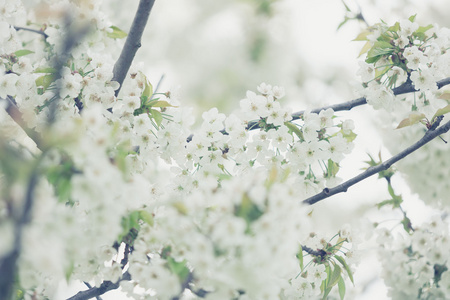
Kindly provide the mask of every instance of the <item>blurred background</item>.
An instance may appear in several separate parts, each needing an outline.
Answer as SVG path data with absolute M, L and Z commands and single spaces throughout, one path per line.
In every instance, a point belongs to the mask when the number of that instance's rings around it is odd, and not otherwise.
M 155 87 L 164 75 L 159 92 L 170 91 L 183 106 L 193 106 L 198 119 L 203 111 L 217 106 L 221 112 L 229 113 L 238 107 L 247 90 L 256 90 L 256 86 L 263 82 L 286 87 L 286 96 L 281 103 L 296 111 L 315 108 L 358 98 L 361 84 L 356 74 L 358 67 L 358 54 L 364 43 L 352 41 L 366 25 L 364 21 L 352 19 L 360 12 L 368 24 L 372 25 L 382 20 L 389 24 L 417 13 L 417 23 L 424 25 L 437 23 L 441 26 L 450 26 L 450 19 L 446 14 L 450 9 L 450 2 L 442 0 L 417 1 L 413 0 L 345 0 L 348 10 L 340 0 L 234 0 L 222 1 L 200 0 L 166 0 L 155 2 L 143 40 L 135 62 L 143 64 L 147 76 Z M 322 224 L 332 230 L 345 223 L 353 223 L 362 218 L 367 219 L 367 223 L 389 219 L 398 220 L 399 215 L 389 210 L 380 212 L 375 209 L 375 204 L 388 198 L 386 183 L 374 177 L 366 180 L 342 194 L 326 200 L 316 205 L 314 210 L 317 218 L 322 220 Z M 361 172 L 368 153 L 376 157 L 380 151 L 385 160 L 392 155 L 383 145 L 381 131 L 377 129 L 377 115 L 371 107 L 360 107 L 348 112 L 338 112 L 338 116 L 355 121 L 357 137 L 355 151 L 342 162 L 340 176 L 345 180 Z M 380 277 L 376 256 L 369 240 L 360 247 L 364 252 L 363 262 L 355 273 L 355 288 L 348 287 L 348 299 L 388 299 L 387 291 Z M 104 0 L 103 9 L 115 26 L 128 31 L 139 1 Z M 419 224 L 431 212 L 409 189 L 401 175 L 397 174 L 393 179 L 394 188 L 407 200 L 404 207 L 411 219 Z M 102 295 L 103 299 L 126 299 L 116 291 Z M 82 286 L 69 288 L 74 291 L 86 288 Z M 346 17 L 350 19 L 337 30 Z

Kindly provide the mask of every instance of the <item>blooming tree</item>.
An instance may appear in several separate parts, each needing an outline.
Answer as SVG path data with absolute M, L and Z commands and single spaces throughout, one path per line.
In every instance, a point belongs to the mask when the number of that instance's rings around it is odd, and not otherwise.
M 172 92 L 162 92 L 149 81 L 143 68 L 133 62 L 154 1 L 141 0 L 128 34 L 103 15 L 98 1 L 44 1 L 36 6 L 18 1 L 1 3 L 0 96 L 2 100 L 0 152 L 0 231 L 3 238 L 0 248 L 0 299 L 52 299 L 60 282 L 85 282 L 87 288 L 68 299 L 89 299 L 119 288 L 133 299 L 344 299 L 346 292 L 354 283 L 354 271 L 363 252 L 359 247 L 366 233 L 376 232 L 383 277 L 393 299 L 444 299 L 450 297 L 449 245 L 450 239 L 446 215 L 436 216 L 418 226 L 402 208 L 403 197 L 396 192 L 391 180 L 397 170 L 392 165 L 398 161 L 412 188 L 431 206 L 445 212 L 449 205 L 447 145 L 449 94 L 444 87 L 450 84 L 450 29 L 418 24 L 413 16 L 393 24 L 379 23 L 368 27 L 356 39 L 366 43 L 362 48 L 359 74 L 362 83 L 361 98 L 325 107 L 295 112 L 283 104 L 285 88 L 264 83 L 247 92 L 234 113 L 226 115 L 213 108 L 203 113 L 201 127 L 193 129 L 194 120 L 191 109 L 182 106 Z M 390 199 L 378 202 L 377 206 L 402 211 L 401 231 L 375 224 L 365 230 L 345 224 L 330 235 L 313 216 L 315 203 L 342 192 L 375 173 L 386 180 Z M 352 152 L 356 138 L 354 121 L 345 118 L 345 111 L 365 104 L 383 112 L 383 122 L 397 125 L 398 129 L 386 134 L 396 154 L 387 160 L 371 157 L 365 171 L 345 181 L 338 177 L 342 159 Z

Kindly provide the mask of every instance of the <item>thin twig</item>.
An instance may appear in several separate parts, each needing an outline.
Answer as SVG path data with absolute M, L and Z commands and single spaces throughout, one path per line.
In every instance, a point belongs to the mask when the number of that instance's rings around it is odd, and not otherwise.
M 410 154 L 423 146 L 435 138 L 446 132 L 450 131 L 450 121 L 435 130 L 428 130 L 422 138 L 417 142 L 379 165 L 370 167 L 364 172 L 337 186 L 333 188 L 325 188 L 319 193 L 311 197 L 304 200 L 303 203 L 311 205 L 316 203 L 331 196 L 339 193 L 346 192 L 348 188 L 365 179 L 384 170 L 388 170 L 391 165 L 404 158 Z
M 41 30 L 37 30 L 29 28 L 21 27 L 17 26 L 13 26 L 13 28 L 17 31 L 21 30 L 26 31 L 27 31 L 39 34 L 43 36 L 44 36 L 45 39 L 49 37 L 48 36 L 45 32 Z
M 141 38 L 149 17 L 152 8 L 155 0 L 140 0 L 138 8 L 128 35 L 125 44 L 117 61 L 114 66 L 113 72 L 113 76 L 112 80 L 117 82 L 121 85 L 115 92 L 115 96 L 117 97 L 119 93 L 127 73 L 131 65 L 137 51 L 141 46 Z
M 155 95 L 158 91 L 163 80 L 165 76 L 165 74 L 162 74 L 154 90 L 152 95 L 151 95 L 150 99 L 153 99 Z
M 121 280 L 122 281 L 129 281 L 131 280 L 131 276 L 129 272 L 128 271 L 123 274 L 123 276 L 118 281 L 114 283 L 110 281 L 105 281 L 98 287 L 93 287 L 85 291 L 81 291 L 79 292 L 75 295 L 67 299 L 68 300 L 85 300 L 100 296 L 111 290 L 117 289 L 120 285 Z

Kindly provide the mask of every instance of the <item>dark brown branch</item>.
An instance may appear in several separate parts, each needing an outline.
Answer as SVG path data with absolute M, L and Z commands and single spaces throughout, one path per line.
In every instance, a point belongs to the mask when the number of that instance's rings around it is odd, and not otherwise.
M 41 30 L 37 30 L 23 27 L 15 26 L 12 27 L 17 31 L 21 30 L 26 31 L 32 32 L 35 33 L 42 35 L 46 39 L 48 36 L 45 32 Z
M 311 205 L 316 203 L 331 196 L 339 193 L 346 192 L 348 188 L 365 179 L 384 170 L 389 169 L 393 164 L 409 155 L 440 135 L 449 131 L 450 129 L 450 121 L 435 130 L 428 130 L 422 138 L 417 142 L 399 153 L 383 163 L 379 165 L 370 167 L 364 172 L 337 186 L 333 188 L 326 188 L 321 192 L 309 198 L 304 200 L 303 203 Z
M 100 296 L 111 290 L 117 289 L 120 285 L 121 280 L 122 281 L 127 281 L 131 280 L 131 275 L 127 272 L 125 272 L 122 277 L 123 278 L 119 279 L 116 283 L 114 283 L 110 281 L 104 281 L 99 287 L 95 287 L 88 289 L 89 290 L 79 292 L 75 295 L 67 299 L 68 300 L 85 300 Z
M 121 85 L 115 92 L 116 98 L 119 93 L 127 73 L 131 65 L 137 51 L 141 46 L 141 38 L 149 17 L 152 8 L 155 0 L 140 0 L 138 8 L 128 35 L 124 46 L 118 60 L 117 61 L 114 66 L 113 73 L 113 77 L 112 81 L 116 81 Z

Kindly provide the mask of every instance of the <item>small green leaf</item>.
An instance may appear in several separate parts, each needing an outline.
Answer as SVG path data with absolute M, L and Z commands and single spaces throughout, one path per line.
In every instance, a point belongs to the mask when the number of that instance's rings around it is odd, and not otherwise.
M 48 73 L 53 74 L 57 72 L 55 68 L 49 67 L 40 67 L 35 70 L 34 69 L 34 73 Z
M 143 92 L 142 91 L 142 96 L 149 98 L 153 95 L 153 87 L 152 85 L 147 78 L 142 72 L 138 72 L 144 77 L 145 82 L 145 86 Z
M 304 267 L 303 258 L 303 250 L 301 245 L 300 248 L 297 254 L 297 258 L 298 258 L 301 271 L 303 272 Z
M 439 116 L 443 115 L 450 112 L 450 104 L 446 106 L 437 110 L 435 114 L 432 119 L 432 123 L 434 123 L 435 118 Z
M 54 80 L 55 76 L 52 74 L 47 74 L 49 75 L 44 75 L 37 78 L 35 81 L 37 87 L 43 87 L 44 89 L 44 90 L 48 88 Z
M 71 259 L 68 266 L 66 267 L 65 274 L 65 278 L 68 283 L 70 279 L 72 274 L 73 274 L 73 272 L 75 268 L 75 264 L 73 260 Z
M 180 262 L 174 261 L 176 260 L 171 257 L 167 257 L 167 263 L 169 268 L 172 272 L 173 274 L 177 275 L 181 283 L 185 282 L 188 277 L 190 272 L 186 265 L 186 260 L 184 260 Z
M 344 5 L 347 12 L 351 12 L 350 8 L 349 8 L 343 0 L 341 0 L 342 4 Z
M 338 261 L 343 266 L 347 273 L 352 283 L 354 284 L 353 275 L 351 270 L 343 257 L 336 255 L 333 257 L 336 258 Z
M 177 107 L 172 105 L 166 101 L 160 100 L 162 101 L 158 101 L 154 102 L 155 103 L 150 106 L 155 107 L 164 107 L 162 108 L 169 107 Z
M 371 31 L 366 29 L 367 30 L 365 30 L 358 34 L 358 36 L 354 39 L 352 40 L 355 41 L 365 41 L 369 40 L 367 38 L 368 34 L 369 36 L 372 32 Z
M 418 123 L 425 118 L 425 115 L 423 113 L 413 112 L 409 115 L 409 117 L 405 119 L 400 122 L 396 129 L 399 129 L 405 127 L 410 126 L 414 124 Z
M 114 39 L 121 39 L 126 37 L 127 35 L 127 33 L 123 31 L 119 28 L 115 26 L 110 26 L 110 27 L 112 30 L 112 32 L 107 32 L 107 36 Z
M 432 26 L 434 25 L 429 24 L 428 26 L 421 26 L 414 32 L 419 33 L 424 33 L 428 30 L 434 27 Z
M 401 220 L 401 224 L 402 224 L 405 231 L 409 233 L 411 233 L 412 229 L 412 224 L 410 219 L 405 215 L 402 221 Z
M 327 170 L 326 178 L 328 178 L 335 177 L 337 174 L 339 170 L 339 164 L 330 159 L 328 159 Z
M 395 24 L 387 29 L 388 31 L 395 32 L 399 31 L 400 27 L 399 22 L 396 22 Z
M 373 44 L 369 41 L 368 40 L 362 48 L 359 54 L 358 53 L 358 57 L 359 57 L 367 52 L 371 49 L 372 45 Z
M 409 21 L 414 22 L 417 14 L 413 15 L 408 18 Z
M 150 112 L 151 115 L 158 127 L 161 125 L 163 118 L 162 113 L 154 109 L 151 109 Z
M 302 141 L 304 140 L 303 134 L 301 130 L 298 127 L 298 126 L 293 123 L 289 122 L 285 122 L 284 124 L 289 130 L 290 131 L 296 134 L 298 138 Z
M 341 276 L 338 282 L 338 286 L 340 298 L 342 300 L 344 299 L 346 291 L 345 283 L 342 277 Z
M 34 53 L 33 51 L 25 49 L 21 49 L 23 50 L 19 50 L 15 52 L 14 53 L 16 57 L 19 57 L 24 56 L 29 54 Z
M 350 20 L 350 18 L 346 17 L 344 17 L 344 20 L 338 25 L 337 30 L 338 30 Z
M 153 215 L 149 212 L 144 210 L 140 210 L 142 211 L 139 211 L 139 218 L 143 221 L 153 227 L 154 221 Z
M 332 275 L 328 277 L 327 280 L 326 286 L 324 290 L 324 294 L 322 299 L 327 299 L 328 294 L 329 294 L 334 286 L 338 283 L 340 278 L 341 278 L 341 269 L 337 264 L 336 266 L 335 264 L 334 269 L 331 274 Z
M 234 214 L 239 217 L 242 217 L 248 224 L 256 220 L 263 215 L 263 213 L 256 204 L 253 203 L 247 194 L 243 194 L 240 205 L 237 205 L 234 210 Z
M 450 91 L 447 90 L 445 91 L 437 98 L 442 99 L 449 101 L 450 101 Z

